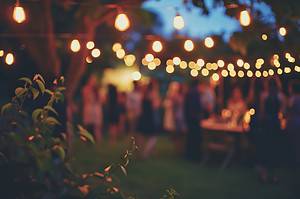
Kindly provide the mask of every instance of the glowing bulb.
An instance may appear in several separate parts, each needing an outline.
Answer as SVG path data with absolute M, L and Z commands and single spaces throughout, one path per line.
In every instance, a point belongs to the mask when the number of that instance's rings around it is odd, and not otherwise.
M 274 74 L 274 70 L 271 69 L 270 68 L 268 72 L 270 76 L 273 76 Z
M 281 36 L 285 36 L 287 33 L 287 31 L 285 27 L 280 27 L 279 29 L 279 33 Z
M 175 69 L 174 68 L 172 65 L 167 65 L 166 69 L 167 73 L 173 73 Z
M 204 76 L 208 76 L 209 75 L 209 71 L 205 68 L 204 67 L 201 71 L 202 75 Z
M 73 40 L 72 41 L 70 45 L 70 49 L 74 52 L 76 52 L 80 51 L 81 46 L 79 40 L 75 39 Z
M 268 75 L 269 75 L 267 71 L 263 71 L 262 75 L 264 76 L 262 77 L 268 77 Z
M 166 65 L 173 65 L 173 63 L 172 59 L 168 59 L 166 62 Z
M 122 31 L 126 31 L 130 26 L 130 22 L 126 14 L 122 13 L 124 14 L 118 14 L 115 20 L 115 24 L 114 25 L 117 30 Z
M 18 5 L 14 7 L 13 14 L 13 19 L 18 23 L 23 23 L 26 19 L 26 15 L 23 7 L 22 7 Z
M 95 58 L 99 57 L 101 53 L 102 52 L 98 49 L 96 48 L 92 50 L 91 55 Z
M 161 60 L 158 58 L 156 58 L 152 61 L 157 65 L 155 66 L 159 66 L 161 64 Z
M 246 62 L 244 64 L 244 69 L 248 70 L 249 68 L 250 70 L 250 64 Z
M 116 52 L 120 49 L 122 49 L 122 45 L 119 43 L 114 43 L 112 47 L 112 49 L 115 53 Z
M 227 68 L 229 71 L 233 71 L 234 69 L 234 65 L 231 63 L 230 62 L 227 66 Z
M 240 70 L 241 71 L 238 71 L 237 75 L 239 75 L 237 76 L 241 78 L 244 77 L 244 72 Z
M 248 77 L 252 77 L 253 76 L 253 72 L 249 70 L 248 72 L 247 70 L 247 75 Z
M 222 68 L 222 66 L 223 68 L 225 64 L 223 60 L 218 60 L 217 63 L 218 66 Z
M 159 41 L 154 41 L 152 45 L 152 48 L 154 52 L 161 52 L 163 48 L 162 43 Z
M 157 69 L 156 68 L 156 64 L 154 62 L 150 62 L 148 65 L 148 69 L 151 70 Z
M 90 50 L 94 48 L 95 47 L 95 43 L 93 41 L 89 41 L 88 43 L 87 41 L 86 48 Z
M 255 74 L 256 77 L 261 77 L 261 72 L 260 71 L 256 71 Z
M 196 67 L 196 63 L 194 61 L 190 61 L 188 64 L 188 65 L 190 69 L 194 69 Z
M 149 53 L 150 54 L 146 54 L 145 57 L 145 58 L 147 62 L 152 62 L 154 60 L 154 56 L 153 55 Z
M 179 65 L 181 61 L 182 60 L 178 57 L 174 57 L 173 59 L 173 63 L 176 65 Z
M 5 58 L 5 63 L 8 65 L 12 65 L 14 62 L 14 55 L 12 53 L 8 53 Z
M 123 59 L 126 54 L 124 49 L 119 49 L 118 51 L 117 49 L 116 55 L 119 59 Z
M 228 71 L 226 70 L 222 70 L 221 74 L 223 77 L 227 77 L 228 75 Z
M 131 75 L 133 81 L 137 81 L 141 79 L 141 77 L 142 77 L 140 72 L 138 71 L 134 71 Z
M 205 65 L 205 61 L 202 59 L 198 59 L 197 61 L 197 65 L 200 65 L 198 66 L 203 67 Z
M 300 67 L 296 65 L 294 69 L 296 72 L 300 72 Z
M 266 41 L 268 38 L 267 34 L 262 34 L 261 39 L 262 37 L 262 40 Z
M 229 74 L 231 77 L 235 77 L 236 76 L 236 72 L 233 70 L 229 72 Z
M 183 17 L 179 15 L 176 15 L 173 20 L 173 25 L 175 29 L 180 30 L 184 28 L 185 24 Z
M 124 61 L 127 66 L 132 66 L 134 63 L 136 59 L 136 57 L 134 55 L 130 54 L 128 56 L 127 54 L 124 58 Z
M 190 74 L 193 78 L 194 77 L 198 76 L 198 70 L 194 69 L 193 68 L 190 72 Z
M 237 65 L 240 67 L 242 67 L 244 65 L 244 61 L 242 59 L 238 59 L 237 61 Z
M 254 115 L 255 113 L 255 109 L 253 108 L 252 107 L 249 111 L 250 116 L 251 115 Z
M 239 21 L 240 19 L 240 24 L 243 26 L 249 26 L 251 22 L 251 18 L 249 12 L 246 10 L 244 10 L 240 12 L 240 17 Z
M 86 62 L 89 64 L 93 62 L 92 58 L 89 56 L 87 57 L 86 58 Z
M 185 61 L 181 61 L 179 66 L 180 66 L 181 69 L 186 69 L 187 67 L 187 62 Z
M 291 68 L 289 67 L 285 67 L 284 70 L 285 73 L 290 73 L 291 72 Z
M 283 72 L 281 68 L 280 68 L 277 70 L 277 74 L 281 75 Z
M 184 49 L 189 52 L 193 50 L 194 48 L 194 44 L 192 40 L 186 40 L 184 43 Z
M 215 72 L 212 76 L 212 80 L 216 82 L 217 81 L 219 81 L 219 75 L 216 73 Z
M 0 57 L 3 57 L 4 55 L 4 50 L 0 50 Z
M 206 39 L 205 37 L 204 43 L 207 48 L 212 48 L 214 45 L 214 41 L 211 37 L 207 37 Z

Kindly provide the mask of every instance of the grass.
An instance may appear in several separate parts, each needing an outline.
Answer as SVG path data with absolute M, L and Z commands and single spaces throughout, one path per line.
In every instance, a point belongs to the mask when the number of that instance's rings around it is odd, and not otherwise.
M 219 170 L 217 163 L 213 166 L 202 166 L 199 164 L 188 162 L 174 153 L 172 142 L 166 137 L 159 137 L 156 149 L 152 157 L 146 160 L 135 160 L 130 163 L 127 177 L 120 172 L 121 186 L 125 191 L 131 193 L 139 199 L 159 199 L 167 188 L 173 187 L 181 196 L 178 198 L 187 199 L 267 199 L 296 199 L 291 180 L 294 173 L 286 169 L 280 169 L 277 172 L 281 180 L 279 184 L 275 185 L 265 184 L 258 182 L 257 176 L 253 168 L 234 165 L 224 170 Z M 111 163 L 116 162 L 120 159 L 120 155 L 126 150 L 130 142 L 130 138 L 123 138 L 115 147 L 109 146 L 108 142 L 103 141 L 102 143 L 94 145 L 88 145 L 78 142 L 74 143 L 74 159 L 72 162 L 73 167 L 80 172 L 94 171 L 98 169 L 102 169 Z

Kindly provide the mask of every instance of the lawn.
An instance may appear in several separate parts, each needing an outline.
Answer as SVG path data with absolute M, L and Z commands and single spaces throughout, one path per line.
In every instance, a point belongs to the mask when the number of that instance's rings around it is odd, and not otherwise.
M 179 198 L 186 199 L 267 199 L 298 199 L 295 195 L 293 179 L 294 173 L 287 169 L 281 169 L 277 170 L 280 180 L 279 184 L 273 185 L 260 183 L 253 168 L 235 164 L 221 171 L 216 163 L 209 166 L 205 165 L 203 166 L 198 163 L 192 163 L 185 160 L 174 153 L 172 142 L 166 137 L 160 137 L 155 151 L 152 157 L 146 160 L 141 160 L 137 159 L 131 162 L 128 171 L 128 176 L 123 176 L 120 171 L 121 186 L 125 191 L 131 193 L 139 199 L 159 199 L 166 189 L 172 187 L 180 194 Z M 127 137 L 120 140 L 116 146 L 109 146 L 108 142 L 104 141 L 102 143 L 94 145 L 89 145 L 76 141 L 74 145 L 74 158 L 72 162 L 73 167 L 80 172 L 94 171 L 119 160 L 121 155 L 129 145 L 131 139 Z

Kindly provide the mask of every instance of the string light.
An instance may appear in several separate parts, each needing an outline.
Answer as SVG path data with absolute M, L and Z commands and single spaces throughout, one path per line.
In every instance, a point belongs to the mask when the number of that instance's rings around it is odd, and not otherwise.
M 244 77 L 244 73 L 241 69 L 240 71 L 238 71 L 237 75 L 239 75 L 237 76 L 241 78 Z
M 0 50 L 0 57 L 3 57 L 4 55 L 4 50 Z
M 101 53 L 101 51 L 97 48 L 96 48 L 92 50 L 91 55 L 95 58 L 99 57 Z
M 212 76 L 212 80 L 216 82 L 219 81 L 219 75 L 216 73 L 215 72 Z
M 227 68 L 229 71 L 233 71 L 234 69 L 234 65 L 231 63 L 230 62 L 227 66 Z
M 75 52 L 79 52 L 81 48 L 81 46 L 79 40 L 75 39 L 71 41 L 70 47 L 71 51 Z
M 196 64 L 194 61 L 190 61 L 188 64 L 188 65 L 190 69 L 194 69 Z
M 239 21 L 240 19 L 240 24 L 243 26 L 249 26 L 251 22 L 251 18 L 249 12 L 246 10 L 244 10 L 240 12 L 240 16 Z
M 157 65 L 156 66 L 162 65 L 161 64 L 161 60 L 158 58 L 154 58 L 153 62 Z
M 95 47 L 95 43 L 93 41 L 89 41 L 88 43 L 87 41 L 86 48 L 90 50 L 94 48 Z
M 136 59 L 136 57 L 132 54 L 128 54 L 130 55 L 126 55 L 124 58 L 124 61 L 127 66 L 132 66 L 134 63 Z
M 221 73 L 222 77 L 227 77 L 228 75 L 228 71 L 224 69 L 224 71 L 223 69 Z
M 212 48 L 214 45 L 214 41 L 211 37 L 207 37 L 206 39 L 205 37 L 204 43 L 207 48 Z
M 181 69 L 186 69 L 187 67 L 187 62 L 185 61 L 181 61 L 179 66 L 180 66 Z
M 116 52 L 120 49 L 122 49 L 122 45 L 119 43 L 114 43 L 112 47 L 112 49 L 115 53 Z
M 296 72 L 300 72 L 300 67 L 296 65 L 294 69 Z
M 123 14 L 118 14 L 115 20 L 115 24 L 114 25 L 117 30 L 122 31 L 126 31 L 130 26 L 130 22 L 126 14 L 122 13 Z
M 244 65 L 244 61 L 242 59 L 238 59 L 237 61 L 237 65 L 240 67 L 242 67 Z
M 163 48 L 162 43 L 159 41 L 154 41 L 152 45 L 152 48 L 154 52 L 161 52 Z
M 289 73 L 291 72 L 291 68 L 289 67 L 285 67 L 284 70 L 284 72 L 288 74 Z
M 224 68 L 225 62 L 222 60 L 218 60 L 217 63 L 218 66 L 222 68 L 223 66 Z
M 255 74 L 255 76 L 259 78 L 260 76 L 261 78 L 261 72 L 260 71 L 256 71 Z
M 184 28 L 185 24 L 183 17 L 181 15 L 177 14 L 174 18 L 173 21 L 173 25 L 175 29 L 180 30 Z
M 173 65 L 167 65 L 166 70 L 167 73 L 173 73 L 175 69 L 174 69 Z
M 202 59 L 198 59 L 197 61 L 197 65 L 200 65 L 198 66 L 203 67 L 205 65 L 205 61 Z
M 250 64 L 246 62 L 244 64 L 244 69 L 248 70 L 249 68 L 250 70 Z
M 253 72 L 249 70 L 248 72 L 247 70 L 247 77 L 252 77 L 253 76 Z
M 262 34 L 261 39 L 262 37 L 262 40 L 266 41 L 268 38 L 267 34 Z
M 229 74 L 231 77 L 235 77 L 236 76 L 236 72 L 233 70 L 232 69 L 229 73 Z
M 193 78 L 194 77 L 198 76 L 198 70 L 194 69 L 193 68 L 190 72 L 190 74 Z
M 134 71 L 131 75 L 133 81 L 139 81 L 140 80 L 142 76 L 140 72 L 138 71 Z
M 123 59 L 126 54 L 124 49 L 119 49 L 118 51 L 117 49 L 116 55 L 119 59 Z
M 86 57 L 86 62 L 89 64 L 93 62 L 92 58 L 89 56 Z
M 145 55 L 146 62 L 147 60 L 147 62 L 151 62 L 155 59 L 154 58 L 153 54 L 149 54 L 151 53 Z
M 287 31 L 285 27 L 280 27 L 279 29 L 279 33 L 281 36 L 285 36 L 287 33 Z
M 12 53 L 8 53 L 5 58 L 5 63 L 8 65 L 12 65 L 14 62 L 14 55 Z
M 204 67 L 201 71 L 202 75 L 204 76 L 208 76 L 209 75 L 209 71 L 205 68 Z
M 283 71 L 280 67 L 277 71 L 277 74 L 280 75 L 284 72 Z
M 184 43 L 184 49 L 189 52 L 191 52 L 194 48 L 194 44 L 192 40 L 186 40 Z
M 13 19 L 18 23 L 22 23 L 26 20 L 26 16 L 25 11 L 23 7 L 19 5 L 19 1 L 17 1 L 15 8 L 14 6 L 13 15 Z
M 154 62 L 150 62 L 148 65 L 148 69 L 151 70 L 155 70 L 156 68 L 156 64 Z
M 179 65 L 181 61 L 182 60 L 178 57 L 174 57 L 173 59 L 173 63 L 176 65 Z

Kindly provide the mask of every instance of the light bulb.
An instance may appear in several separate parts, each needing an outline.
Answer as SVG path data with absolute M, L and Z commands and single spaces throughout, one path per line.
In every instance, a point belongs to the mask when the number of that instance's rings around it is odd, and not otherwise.
M 145 57 L 145 58 L 147 62 L 152 62 L 154 60 L 154 56 L 153 55 L 149 53 L 150 54 L 146 54 Z
M 18 23 L 23 23 L 26 19 L 26 15 L 23 7 L 22 7 L 18 5 L 17 4 L 14 8 L 13 13 L 13 19 Z
M 73 40 L 72 41 L 70 47 L 70 49 L 74 52 L 78 52 L 80 50 L 81 46 L 79 40 L 75 39 Z
M 183 17 L 179 15 L 176 15 L 173 20 L 173 25 L 175 29 L 180 30 L 184 28 L 185 24 Z
M 214 42 L 212 38 L 211 37 L 207 37 L 206 39 L 205 37 L 204 43 L 207 48 L 212 48 L 214 46 Z
M 122 31 L 126 31 L 130 26 L 130 22 L 126 14 L 122 13 L 123 14 L 118 14 L 115 20 L 115 24 L 114 25 L 117 30 Z
M 95 43 L 93 41 L 89 41 L 88 43 L 87 41 L 86 48 L 90 50 L 94 48 L 95 47 Z
M 138 71 L 136 71 L 131 74 L 132 80 L 137 81 L 141 79 L 141 77 L 142 77 L 140 72 Z
M 251 22 L 251 18 L 249 12 L 246 10 L 244 10 L 240 12 L 240 17 L 239 21 L 240 19 L 240 24 L 243 26 L 249 26 Z
M 5 63 L 8 65 L 12 65 L 14 62 L 14 55 L 12 53 L 8 53 L 5 58 Z
M 184 43 L 184 49 L 189 52 L 193 50 L 194 48 L 194 44 L 192 40 L 186 40 Z
M 279 32 L 279 33 L 281 36 L 285 36 L 287 33 L 287 31 L 285 27 L 280 27 Z
M 154 52 L 161 52 L 163 48 L 162 43 L 159 41 L 154 41 L 152 45 L 152 48 Z
M 98 49 L 96 48 L 92 50 L 91 55 L 95 58 L 99 57 L 101 53 L 102 52 Z

